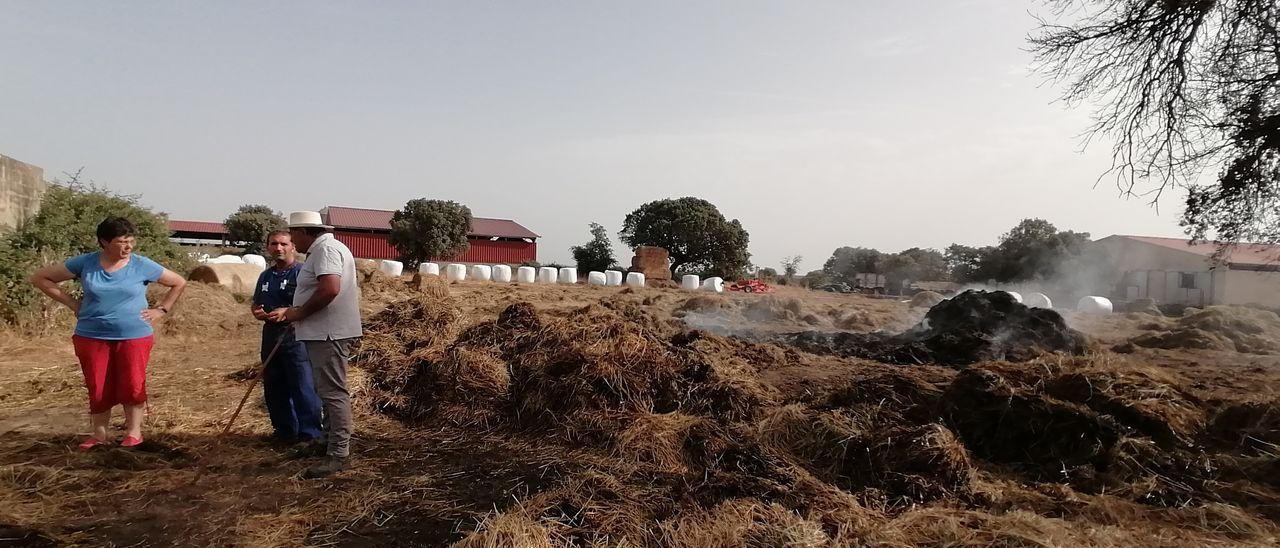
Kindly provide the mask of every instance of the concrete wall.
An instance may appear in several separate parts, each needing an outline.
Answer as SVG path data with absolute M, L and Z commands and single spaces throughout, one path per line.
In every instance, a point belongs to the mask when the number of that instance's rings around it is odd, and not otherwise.
M 43 168 L 24 163 L 0 154 L 0 233 L 11 230 L 24 220 L 35 215 L 39 208 L 41 199 L 46 188 L 46 184 L 43 179 Z
M 1092 243 L 1093 250 L 1106 253 L 1108 266 L 1106 276 L 1112 285 L 1108 288 L 1113 299 L 1125 301 L 1141 298 L 1150 298 L 1161 304 L 1177 303 L 1198 306 L 1219 302 L 1214 296 L 1222 292 L 1222 276 L 1215 274 L 1223 268 L 1212 269 L 1213 264 L 1205 257 L 1192 253 L 1150 244 L 1121 237 L 1108 237 Z M 1182 274 L 1192 275 L 1194 281 L 1191 288 L 1182 287 Z
M 1280 307 L 1280 272 L 1232 270 L 1226 273 L 1225 295 L 1221 301 L 1214 304 L 1234 304 L 1238 305 L 1255 304 L 1271 307 Z
M 1215 265 L 1208 258 L 1190 253 L 1118 237 L 1109 237 L 1092 243 L 1096 248 L 1105 250 L 1110 260 L 1109 276 L 1114 280 L 1113 298 L 1119 300 L 1131 300 L 1135 298 L 1151 298 L 1162 304 L 1177 303 L 1199 306 L 1214 304 L 1248 305 L 1253 304 L 1280 308 L 1280 272 L 1266 271 L 1230 270 L 1224 265 Z M 1195 275 L 1194 288 L 1180 287 L 1183 273 Z

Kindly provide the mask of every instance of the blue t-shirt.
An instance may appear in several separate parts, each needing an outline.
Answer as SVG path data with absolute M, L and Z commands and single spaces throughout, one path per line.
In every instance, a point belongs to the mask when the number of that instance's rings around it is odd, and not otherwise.
M 158 280 L 164 271 L 163 267 L 149 258 L 135 254 L 131 255 L 128 263 L 122 268 L 109 274 L 101 267 L 99 251 L 70 258 L 65 263 L 66 268 L 78 278 L 83 286 L 84 296 L 80 306 L 75 334 L 83 337 L 108 340 L 124 340 L 146 337 L 153 334 L 152 326 L 141 318 L 141 312 L 147 308 L 146 291 L 147 285 Z

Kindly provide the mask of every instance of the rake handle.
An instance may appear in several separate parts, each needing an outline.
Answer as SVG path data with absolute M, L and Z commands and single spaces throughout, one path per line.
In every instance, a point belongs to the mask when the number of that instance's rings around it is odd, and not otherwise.
M 255 388 L 258 381 L 263 375 L 266 365 L 272 360 L 284 341 L 285 337 L 292 331 L 294 325 L 290 324 L 279 336 L 275 345 L 264 360 L 260 364 L 256 370 L 252 378 L 249 386 L 223 430 L 221 434 L 224 435 L 228 433 Z

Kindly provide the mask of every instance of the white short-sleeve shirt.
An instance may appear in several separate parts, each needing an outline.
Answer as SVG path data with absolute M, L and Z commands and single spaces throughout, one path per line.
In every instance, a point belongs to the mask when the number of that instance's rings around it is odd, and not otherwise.
M 337 275 L 341 277 L 339 293 L 329 305 L 306 318 L 294 323 L 296 340 L 310 340 L 345 339 L 363 336 L 359 309 L 360 291 L 357 281 L 354 258 L 348 247 L 334 238 L 332 234 L 326 233 L 316 238 L 308 251 L 307 257 L 299 272 L 293 306 L 300 306 L 310 300 L 318 287 L 318 277 L 324 275 Z

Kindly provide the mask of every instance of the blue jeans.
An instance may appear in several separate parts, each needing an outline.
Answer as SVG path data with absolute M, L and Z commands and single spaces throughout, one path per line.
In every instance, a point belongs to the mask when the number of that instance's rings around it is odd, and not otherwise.
M 262 380 L 267 411 L 276 437 L 285 440 L 300 440 L 317 439 L 322 436 L 321 421 L 321 403 L 314 386 L 312 369 L 304 344 L 295 340 L 292 331 L 285 331 L 283 326 L 268 324 L 263 328 L 261 356 L 264 361 L 280 336 L 286 337 L 270 363 L 266 364 Z

